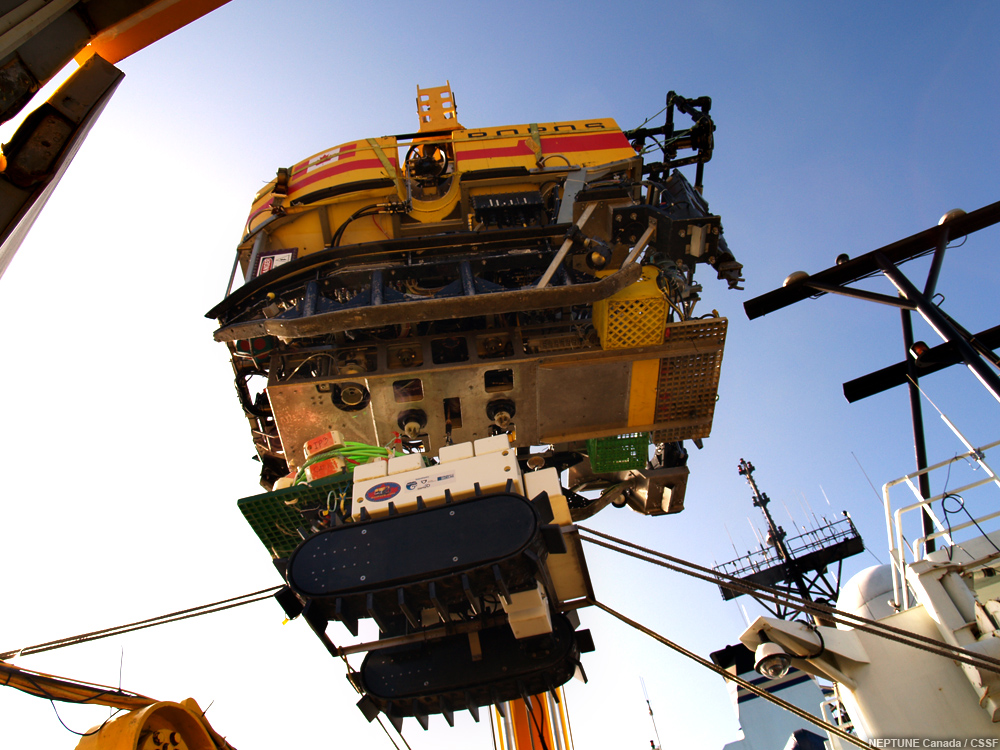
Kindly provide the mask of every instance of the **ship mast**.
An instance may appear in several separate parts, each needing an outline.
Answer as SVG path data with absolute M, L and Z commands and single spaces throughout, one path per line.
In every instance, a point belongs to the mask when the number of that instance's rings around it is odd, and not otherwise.
M 745 477 L 753 492 L 752 504 L 762 510 L 768 529 L 765 544 L 757 551 L 716 567 L 718 571 L 732 575 L 751 584 L 768 586 L 808 601 L 829 604 L 835 603 L 838 593 L 842 560 L 864 550 L 863 542 L 847 512 L 842 518 L 789 539 L 785 530 L 775 522 L 768 508 L 770 499 L 758 486 L 753 474 L 755 467 L 742 457 L 738 465 L 739 474 Z M 761 604 L 781 620 L 793 618 L 798 608 L 778 604 L 770 605 L 758 599 Z M 741 594 L 720 586 L 724 599 L 729 600 Z M 828 567 L 836 562 L 838 568 L 835 575 L 829 574 Z
M 766 520 L 768 527 L 767 543 L 774 547 L 782 561 L 786 564 L 790 579 L 795 585 L 803 599 L 813 601 L 808 587 L 799 570 L 795 559 L 789 552 L 785 542 L 787 534 L 783 528 L 776 524 L 767 507 L 770 500 L 766 494 L 760 491 L 753 476 L 754 466 L 741 457 L 738 467 L 739 474 L 746 477 L 747 482 L 753 491 L 753 506 L 760 508 Z

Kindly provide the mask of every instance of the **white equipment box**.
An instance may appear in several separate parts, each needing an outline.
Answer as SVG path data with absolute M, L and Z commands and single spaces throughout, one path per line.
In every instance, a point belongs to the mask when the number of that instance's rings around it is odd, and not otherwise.
M 511 479 L 513 493 L 524 494 L 523 481 L 514 450 L 506 433 L 491 437 L 445 447 L 439 451 L 439 464 L 425 466 L 422 454 L 413 453 L 387 460 L 378 460 L 355 468 L 352 499 L 352 520 L 361 520 L 363 510 L 372 518 L 389 515 L 391 502 L 396 511 L 403 513 L 416 510 L 418 497 L 429 507 L 445 504 L 447 494 L 455 502 L 475 497 L 477 483 L 481 494 L 502 493 Z

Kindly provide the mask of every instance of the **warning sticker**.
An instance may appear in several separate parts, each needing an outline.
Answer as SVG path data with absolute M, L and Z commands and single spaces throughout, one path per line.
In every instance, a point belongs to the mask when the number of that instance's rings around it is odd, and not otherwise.
M 262 253 L 258 260 L 255 276 L 259 276 L 296 259 L 298 248 L 288 248 L 280 250 Z
M 453 481 L 455 477 L 454 473 L 442 475 L 430 475 L 412 480 L 405 485 L 407 490 L 412 491 L 421 491 L 432 487 L 435 485 Z

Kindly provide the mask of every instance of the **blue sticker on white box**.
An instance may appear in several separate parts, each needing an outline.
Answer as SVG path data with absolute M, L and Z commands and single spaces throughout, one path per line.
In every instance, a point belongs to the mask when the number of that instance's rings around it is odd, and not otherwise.
M 443 475 L 421 477 L 407 482 L 406 489 L 410 491 L 421 490 L 425 490 L 431 488 L 435 485 L 452 481 L 455 477 L 454 473 Z
M 400 485 L 394 482 L 383 482 L 373 486 L 366 491 L 364 496 L 368 501 L 375 502 L 383 502 L 389 500 L 397 495 L 401 490 Z

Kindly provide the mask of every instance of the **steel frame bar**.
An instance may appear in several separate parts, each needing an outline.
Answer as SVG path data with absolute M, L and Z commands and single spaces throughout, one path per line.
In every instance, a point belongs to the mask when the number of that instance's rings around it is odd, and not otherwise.
M 945 315 L 900 272 L 898 268 L 882 253 L 876 250 L 875 259 L 884 274 L 906 300 L 915 303 L 915 308 L 942 339 L 954 345 L 965 363 L 996 400 L 1000 403 L 1000 377 L 987 365 L 976 351 Z
M 807 279 L 803 281 L 804 285 L 815 290 L 847 297 L 855 298 L 910 310 L 915 309 L 915 305 L 907 300 L 878 293 L 818 282 Z
M 880 252 L 897 264 L 935 251 L 940 237 L 940 227 L 935 226 L 921 232 L 812 275 L 809 280 L 837 286 L 859 280 L 877 273 L 879 268 L 874 258 L 874 252 Z M 747 301 L 744 306 L 748 319 L 755 319 L 815 295 L 815 291 L 804 284 L 794 283 Z M 1000 222 L 1000 201 L 948 221 L 949 239 L 958 239 Z

